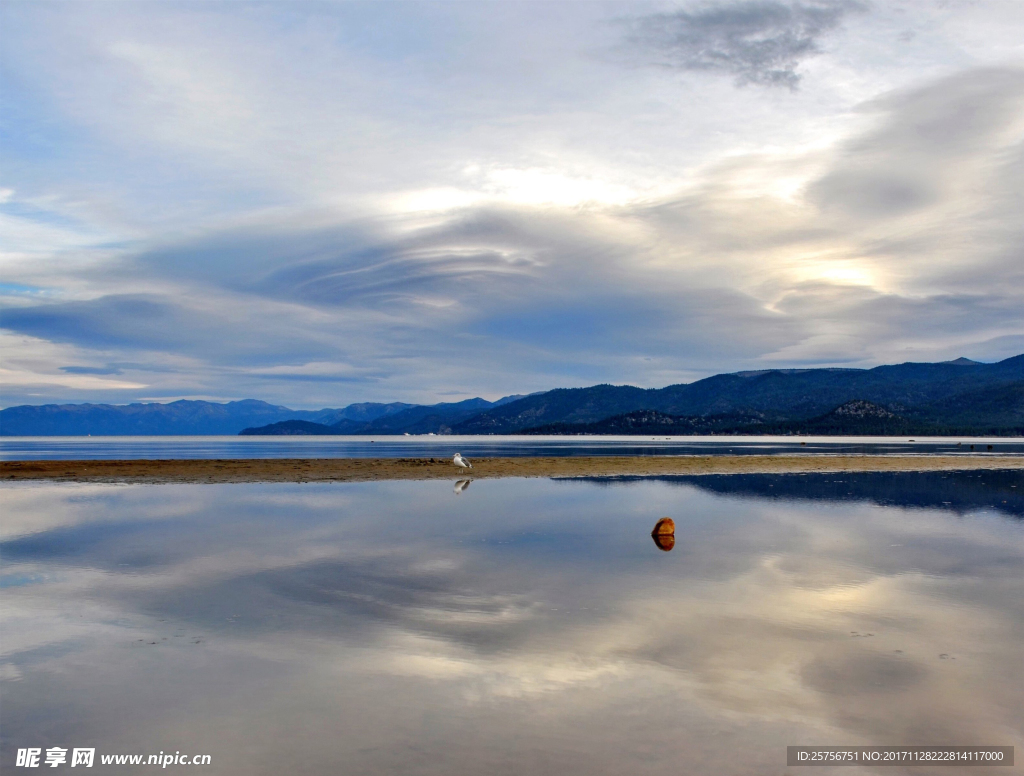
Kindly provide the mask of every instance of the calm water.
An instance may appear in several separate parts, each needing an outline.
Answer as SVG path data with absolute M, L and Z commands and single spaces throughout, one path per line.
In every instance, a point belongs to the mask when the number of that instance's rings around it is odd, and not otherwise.
M 574 480 L 481 480 L 460 488 L 452 481 L 308 484 L 164 485 L 4 484 L 2 498 L 3 619 L 0 771 L 11 772 L 17 747 L 96 747 L 97 754 L 179 752 L 210 754 L 213 765 L 167 771 L 226 774 L 811 774 L 824 769 L 785 769 L 786 745 L 977 744 L 1024 745 L 1024 474 L 992 471 L 978 473 L 773 475 Z M 648 534 L 661 515 L 676 520 L 676 547 L 662 552 Z M 90 773 L 152 772 L 153 767 L 102 766 Z M 1021 773 L 1020 765 L 978 773 Z
M 0 460 L 80 459 L 180 459 L 391 457 L 451 456 L 456 451 L 472 456 L 661 455 L 756 454 L 802 453 L 815 454 L 965 454 L 1024 455 L 1024 438 L 968 438 L 814 437 L 655 437 L 496 436 L 272 437 L 205 436 L 187 437 L 153 437 L 0 437 Z

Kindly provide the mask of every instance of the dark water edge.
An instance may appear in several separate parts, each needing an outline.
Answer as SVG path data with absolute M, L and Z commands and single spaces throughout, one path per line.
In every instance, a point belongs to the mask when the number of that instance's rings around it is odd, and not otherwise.
M 1024 521 L 1024 471 L 991 469 L 980 471 L 917 472 L 869 472 L 782 474 L 679 475 L 648 477 L 598 477 L 580 478 L 599 486 L 609 486 L 656 481 L 672 486 L 686 486 L 721 495 L 775 501 L 860 502 L 883 506 L 945 510 L 961 515 L 978 510 L 990 510 Z
M 0 460 L 195 459 L 416 457 L 450 457 L 456 452 L 478 457 L 700 455 L 845 454 L 863 455 L 920 454 L 1015 456 L 1024 455 L 1024 439 L 999 437 L 983 438 L 835 437 L 713 437 L 485 436 L 477 436 L 289 437 L 164 437 L 0 437 Z

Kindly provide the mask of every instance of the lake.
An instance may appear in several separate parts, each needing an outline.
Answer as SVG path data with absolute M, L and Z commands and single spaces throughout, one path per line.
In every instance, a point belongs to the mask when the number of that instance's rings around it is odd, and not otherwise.
M 3 618 L 0 725 L 0 769 L 12 769 L 18 747 L 95 747 L 97 774 L 153 770 L 100 764 L 101 754 L 208 753 L 212 765 L 167 769 L 220 774 L 740 774 L 821 773 L 829 769 L 785 768 L 787 745 L 980 744 L 1024 746 L 1024 473 L 1017 471 L 962 472 L 443 481 L 302 484 L 148 485 L 22 483 L 1 485 Z M 663 515 L 676 521 L 674 548 L 659 549 L 649 533 Z M 906 773 L 964 774 L 964 768 L 918 768 Z M 981 773 L 1020 773 L 1016 768 L 976 769 Z
M 184 437 L 0 437 L 0 460 L 171 459 L 322 458 L 379 457 L 450 457 L 457 451 L 470 456 L 671 455 L 858 454 L 947 454 L 1024 455 L 1024 439 L 1009 437 L 977 438 L 809 437 L 710 436 L 706 437 L 568 436 L 423 436 L 280 436 L 272 437 L 206 436 Z

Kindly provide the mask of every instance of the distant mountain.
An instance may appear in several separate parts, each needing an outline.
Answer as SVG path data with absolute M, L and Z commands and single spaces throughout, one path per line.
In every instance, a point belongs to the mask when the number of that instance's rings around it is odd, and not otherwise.
M 341 432 L 329 425 L 301 420 L 286 420 L 256 428 L 246 428 L 239 432 L 240 435 L 272 435 L 276 436 L 315 435 L 337 435 Z
M 431 405 L 410 405 L 400 411 L 380 416 L 373 420 L 366 422 L 343 418 L 333 423 L 317 423 L 297 425 L 287 422 L 280 422 L 257 427 L 246 428 L 239 433 L 243 435 L 274 435 L 303 433 L 300 428 L 308 429 L 307 433 L 323 435 L 327 434 L 350 435 L 382 435 L 435 433 L 450 434 L 452 426 L 490 408 L 498 406 L 500 401 L 513 401 L 517 398 L 508 398 L 493 403 L 480 398 L 475 398 L 460 402 Z
M 342 408 L 311 411 L 296 410 L 256 400 L 246 400 L 224 403 L 193 400 L 123 405 L 81 404 L 47 405 L 23 405 L 0 410 L 0 436 L 235 435 L 246 429 L 273 425 L 272 434 L 303 434 L 402 433 L 407 430 L 415 433 L 463 420 L 484 410 L 522 397 L 513 395 L 492 403 L 480 398 L 428 406 L 403 403 L 358 403 Z M 319 425 L 330 430 L 318 430 Z
M 248 425 L 269 423 L 318 413 L 299 412 L 257 400 L 247 400 L 224 403 L 182 400 L 164 404 L 156 403 L 121 405 L 75 404 L 10 407 L 0 411 L 0 436 L 148 435 L 232 435 Z
M 361 427 L 335 425 L 346 429 L 343 433 L 386 434 L 419 433 L 450 433 L 450 427 L 496 405 L 479 397 L 455 403 L 442 403 L 434 405 L 413 407 L 394 414 L 379 418 Z
M 204 435 L 233 435 L 255 427 L 273 426 L 269 434 L 342 434 L 423 432 L 437 429 L 465 419 L 484 410 L 523 398 L 521 394 L 491 402 L 478 398 L 456 403 L 420 405 L 399 402 L 389 403 L 355 403 L 342 408 L 329 408 L 313 411 L 297 410 L 256 400 L 246 400 L 224 403 L 190 400 L 161 403 L 142 403 L 125 405 L 81 404 L 23 405 L 0 410 L 0 436 L 17 436 Z
M 481 413 L 456 427 L 455 432 L 463 434 L 511 433 L 551 423 L 579 424 L 595 422 L 611 416 L 641 409 L 658 409 L 658 391 L 625 386 L 599 385 L 588 388 L 568 389 L 557 389 L 527 397 Z
M 299 411 L 254 400 L 225 403 L 179 401 L 166 404 L 20 406 L 0 410 L 0 436 L 74 435 L 335 434 L 443 434 L 576 433 L 634 434 L 787 433 L 897 435 L 934 433 L 1024 435 L 1024 354 L 990 365 L 963 358 L 943 363 L 909 363 L 866 369 L 796 369 L 751 371 L 718 375 L 694 382 L 657 389 L 604 385 L 509 396 L 492 403 L 480 398 L 432 405 L 364 403 L 314 411 Z
M 1024 435 L 1024 417 L 1012 416 L 1005 418 L 995 412 L 986 414 L 983 406 L 965 412 L 962 406 L 944 416 L 929 407 L 923 409 L 917 418 L 904 417 L 875 404 L 862 400 L 852 400 L 818 417 L 808 419 L 766 422 L 763 415 L 746 415 L 739 413 L 702 416 L 674 416 L 654 410 L 640 410 L 585 424 L 557 423 L 527 429 L 523 433 L 534 435 L 549 435 L 554 434 L 672 436 L 701 435 L 795 435 L 891 436 L 967 434 Z M 1003 399 L 1009 393 L 1019 406 L 1024 404 L 1024 384 L 1015 384 L 1009 387 L 979 393 L 988 398 Z M 995 404 L 1001 411 L 1007 402 L 999 401 Z
M 946 426 L 954 417 L 990 428 L 1016 428 L 1014 384 L 1024 382 L 1024 354 L 995 364 L 981 364 L 964 359 L 938 364 L 908 363 L 865 370 L 845 369 L 774 370 L 717 375 L 692 383 L 647 390 L 629 386 L 602 385 L 579 389 L 559 389 L 527 397 L 486 411 L 454 427 L 454 433 L 515 433 L 553 424 L 586 424 L 641 410 L 653 410 L 679 417 L 703 417 L 736 414 L 760 416 L 765 423 L 817 419 L 849 401 L 866 401 L 908 418 Z
M 694 383 L 658 389 L 603 385 L 577 389 L 557 389 L 520 398 L 511 397 L 485 408 L 477 401 L 406 410 L 363 424 L 340 422 L 331 424 L 337 433 L 354 434 L 440 433 L 471 434 L 721 434 L 828 434 L 889 435 L 959 433 L 1024 434 L 1024 355 L 995 364 L 983 364 L 963 358 L 939 364 L 905 364 L 869 369 L 818 369 L 766 370 L 714 376 Z M 246 433 L 282 433 L 274 428 L 253 428 Z
M 674 416 L 655 410 L 638 410 L 586 424 L 556 423 L 530 428 L 522 433 L 534 435 L 581 434 L 590 435 L 639 435 L 646 436 L 707 435 L 727 433 L 737 433 L 737 429 L 754 426 L 763 420 L 762 416 L 730 414 L 703 416 Z
M 840 435 L 849 436 L 885 436 L 917 434 L 921 435 L 938 434 L 945 430 L 924 421 L 913 421 L 873 403 L 862 400 L 852 400 L 816 418 L 772 423 L 762 423 L 751 427 L 747 433 L 768 434 Z
M 396 402 L 387 404 L 375 403 L 362 403 L 352 404 L 337 410 L 324 409 L 314 414 L 316 415 L 307 419 L 315 422 L 329 425 L 344 420 L 367 423 L 386 416 L 395 414 L 417 406 L 412 404 Z
M 654 410 L 640 410 L 612 417 L 591 424 L 551 424 L 530 429 L 525 433 L 534 434 L 657 435 L 671 435 L 801 434 L 840 435 L 881 435 L 906 434 L 917 428 L 917 433 L 924 433 L 926 426 L 922 422 L 915 425 L 906 419 L 870 402 L 856 400 L 846 403 L 819 417 L 807 420 L 766 423 L 763 415 L 733 413 L 703 416 L 674 416 Z
M 822 435 L 888 436 L 897 435 L 939 433 L 939 429 L 923 421 L 913 421 L 873 403 L 862 400 L 853 400 L 844 404 L 821 416 L 811 419 L 794 421 L 777 425 L 779 432 Z
M 1024 429 L 1024 380 L 957 394 L 919 407 L 909 409 L 906 413 L 908 417 L 939 425 L 974 428 L 983 433 L 1000 429 Z

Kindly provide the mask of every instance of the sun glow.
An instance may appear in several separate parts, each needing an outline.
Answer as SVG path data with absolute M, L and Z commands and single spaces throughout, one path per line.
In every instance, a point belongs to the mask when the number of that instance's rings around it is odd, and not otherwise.
M 878 289 L 884 285 L 884 281 L 877 269 L 855 260 L 840 260 L 820 258 L 815 258 L 801 263 L 795 269 L 794 273 L 796 282 L 827 283 L 835 285 L 856 286 L 864 286 Z

